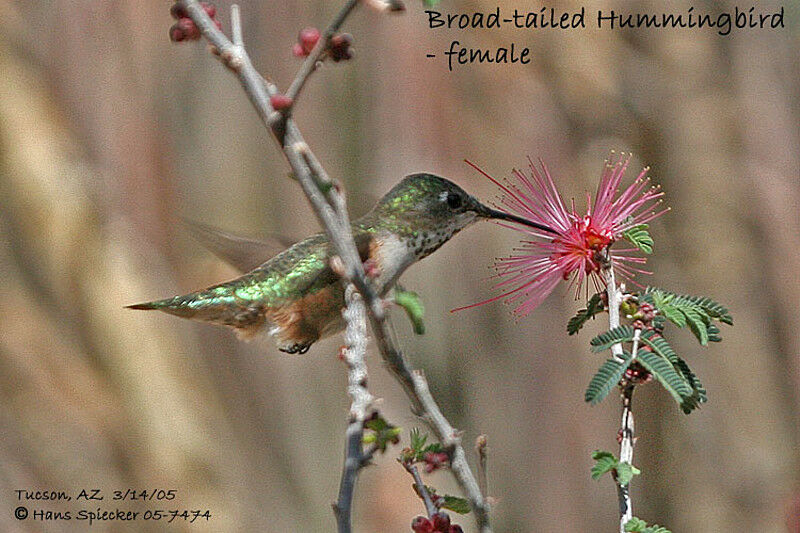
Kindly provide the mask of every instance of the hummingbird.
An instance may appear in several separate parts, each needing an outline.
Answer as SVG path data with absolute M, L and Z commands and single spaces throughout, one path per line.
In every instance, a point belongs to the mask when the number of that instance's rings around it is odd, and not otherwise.
M 345 326 L 341 311 L 344 306 L 344 287 L 329 263 L 335 253 L 326 233 L 317 233 L 297 243 L 237 278 L 191 293 L 170 298 L 127 306 L 132 309 L 159 310 L 176 316 L 232 327 L 243 339 L 250 339 L 265 331 L 275 338 L 279 350 L 292 354 L 307 352 L 314 342 L 342 330 Z M 352 234 L 366 273 L 378 295 L 384 296 L 408 267 L 431 254 L 461 230 L 479 220 L 501 220 L 524 225 L 552 234 L 557 233 L 549 227 L 486 206 L 448 179 L 427 173 L 418 173 L 407 176 L 382 197 L 367 214 L 351 222 Z

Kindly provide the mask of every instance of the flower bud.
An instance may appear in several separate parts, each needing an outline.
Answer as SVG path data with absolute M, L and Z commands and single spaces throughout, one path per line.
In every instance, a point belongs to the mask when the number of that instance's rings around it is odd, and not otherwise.
M 270 96 L 270 104 L 274 110 L 279 111 L 283 111 L 292 107 L 293 101 L 291 98 L 283 94 L 277 94 Z
M 170 35 L 170 39 L 174 42 L 180 42 L 186 40 L 196 40 L 200 38 L 200 31 L 191 19 L 185 17 L 179 19 L 170 29 L 169 33 Z
M 201 5 L 206 12 L 209 17 L 213 19 L 215 18 L 216 14 L 216 7 L 214 4 L 207 2 L 201 2 Z
M 412 530 L 416 533 L 431 533 L 435 532 L 433 523 L 427 518 L 423 516 L 416 516 L 412 521 L 411 526 Z
M 438 512 L 432 516 L 435 531 L 443 533 L 449 533 L 451 524 L 450 523 L 450 518 L 448 514 L 444 512 Z
M 171 16 L 175 19 L 187 18 L 188 14 L 182 5 L 176 3 L 171 6 L 170 11 Z
M 298 35 L 298 41 L 294 44 L 292 49 L 293 53 L 296 57 L 307 57 L 315 47 L 321 37 L 320 31 L 314 27 L 307 27 L 300 31 Z
M 346 33 L 342 34 L 338 34 L 333 36 L 330 41 L 330 55 L 334 62 L 338 62 L 344 60 L 350 60 L 353 56 L 351 46 L 353 42 L 353 37 L 349 34 Z

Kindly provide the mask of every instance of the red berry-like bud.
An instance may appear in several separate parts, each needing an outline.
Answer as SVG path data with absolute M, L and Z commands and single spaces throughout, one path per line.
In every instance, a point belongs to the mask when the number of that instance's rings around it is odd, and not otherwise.
M 185 17 L 179 19 L 170 29 L 170 39 L 174 42 L 180 42 L 186 40 L 194 40 L 199 39 L 200 35 L 199 29 L 197 27 L 191 19 Z
M 201 2 L 201 5 L 206 12 L 209 17 L 213 19 L 216 15 L 216 7 L 214 4 L 206 2 Z
M 182 29 L 177 25 L 179 24 L 175 24 L 169 28 L 169 37 L 172 42 L 178 42 L 185 41 L 186 37 Z
M 644 330 L 646 328 L 646 324 L 641 320 L 638 319 L 634 321 L 632 325 L 636 329 Z
M 450 518 L 448 514 L 444 512 L 438 512 L 432 516 L 435 531 L 443 533 L 449 533 L 450 529 Z
M 300 31 L 298 37 L 298 42 L 305 53 L 305 55 L 309 55 L 318 42 L 321 36 L 320 31 L 314 27 L 307 27 Z
M 294 56 L 299 57 L 304 57 L 308 55 L 303 48 L 299 43 L 295 43 L 292 48 L 292 52 Z
M 189 18 L 182 18 L 178 20 L 177 25 L 183 30 L 186 39 L 192 40 L 199 39 L 200 35 L 199 30 L 193 21 Z
M 333 36 L 330 41 L 330 55 L 334 62 L 351 59 L 353 55 L 352 53 L 351 46 L 353 42 L 353 37 L 349 34 L 338 34 Z
M 416 533 L 431 533 L 435 532 L 433 523 L 427 518 L 423 516 L 416 516 L 412 521 L 411 526 L 412 530 Z
M 424 468 L 426 473 L 431 473 L 436 470 L 447 465 L 449 457 L 446 453 L 442 452 L 435 453 L 431 452 L 426 452 L 423 457 L 425 464 Z
M 176 3 L 171 6 L 170 11 L 171 16 L 176 19 L 179 19 L 188 17 L 188 13 L 185 10 L 182 5 Z
M 270 96 L 270 103 L 274 110 L 278 111 L 282 111 L 290 108 L 293 104 L 293 100 L 289 97 L 285 95 L 281 94 L 277 94 Z

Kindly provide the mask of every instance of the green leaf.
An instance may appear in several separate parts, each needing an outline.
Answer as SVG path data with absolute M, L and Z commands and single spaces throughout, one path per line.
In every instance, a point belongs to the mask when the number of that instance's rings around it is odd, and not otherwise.
M 691 309 L 681 308 L 681 312 L 685 315 L 690 329 L 697 338 L 701 345 L 706 346 L 709 341 L 709 337 L 706 320 L 707 320 L 707 314 L 704 321 L 704 316 L 695 310 Z
M 643 530 L 643 533 L 671 533 L 671 531 L 664 527 L 663 527 L 656 525 L 652 525 L 654 526 L 649 526 Z
M 416 454 L 420 453 L 423 449 L 426 443 L 427 439 L 427 434 L 422 434 L 418 428 L 414 428 L 410 430 L 410 442 L 411 448 Z
M 733 319 L 729 312 L 725 307 L 711 299 L 706 297 L 701 297 L 685 295 L 680 295 L 681 298 L 693 303 L 704 310 L 709 317 L 717 319 L 722 322 L 729 325 L 733 325 Z
M 673 397 L 679 405 L 683 405 L 685 398 L 691 397 L 693 393 L 683 376 L 678 373 L 670 362 L 663 357 L 653 352 L 644 351 L 640 351 L 636 360 L 655 377 Z M 645 338 L 641 339 L 646 342 Z
M 441 443 L 437 442 L 435 443 L 429 444 L 423 448 L 420 452 L 420 459 L 427 453 L 438 453 L 442 451 L 443 447 Z
M 592 454 L 592 458 L 596 461 L 595 465 L 591 467 L 591 475 L 592 479 L 596 480 L 606 473 L 612 471 L 618 466 L 618 462 L 616 458 L 612 453 L 606 451 L 596 450 Z
M 631 342 L 634 336 L 635 330 L 631 325 L 622 325 L 600 334 L 594 337 L 590 342 L 593 352 L 599 352 L 611 348 L 613 345 L 625 342 Z
M 709 342 L 719 342 L 722 340 L 720 334 L 720 330 L 714 323 L 708 323 L 707 328 L 708 338 Z
M 671 296 L 673 305 L 690 305 L 707 316 L 729 325 L 733 325 L 733 320 L 727 308 L 710 298 L 704 297 L 685 295 L 680 295 L 667 290 L 655 287 L 649 287 L 639 296 L 644 301 L 648 301 L 657 306 L 654 296 L 659 293 L 664 297 Z
M 441 508 L 447 509 L 459 514 L 466 514 L 471 511 L 471 507 L 469 501 L 463 498 L 449 495 L 443 495 L 443 503 L 439 504 L 440 509 Z
M 618 384 L 623 375 L 630 364 L 630 353 L 623 351 L 623 356 L 625 360 L 621 362 L 615 359 L 609 359 L 604 362 L 591 380 L 585 393 L 585 401 L 594 405 L 602 401 L 609 393 L 614 386 Z
M 658 355 L 666 359 L 685 380 L 687 384 L 691 389 L 691 394 L 685 395 L 680 403 L 682 409 L 685 414 L 689 413 L 707 401 L 706 391 L 697 377 L 690 369 L 687 363 L 677 355 L 667 341 L 661 336 L 651 331 L 644 331 L 641 337 L 641 341 L 652 348 Z
M 649 225 L 647 224 L 640 224 L 632 227 L 623 233 L 623 237 L 641 251 L 646 254 L 652 254 L 654 242 L 648 231 Z
M 413 330 L 415 334 L 420 335 L 425 334 L 424 316 L 425 312 L 423 304 L 419 296 L 416 292 L 403 290 L 397 286 L 394 291 L 394 302 L 404 309 L 412 325 Z
M 655 350 L 658 354 L 672 362 L 677 355 L 664 337 L 651 330 L 641 331 L 640 340 L 641 341 Z
M 643 532 L 647 525 L 645 521 L 640 519 L 636 517 L 632 517 L 625 525 L 625 532 Z
M 682 328 L 686 326 L 686 317 L 684 313 L 679 309 L 670 304 L 666 304 L 661 307 L 657 307 L 663 316 L 679 327 Z
M 567 327 L 568 334 L 572 335 L 578 332 L 588 320 L 594 318 L 595 315 L 604 309 L 600 293 L 595 293 L 587 303 L 587 307 L 578 311 L 576 315 L 569 320 Z
M 616 478 L 617 482 L 620 486 L 624 486 L 629 484 L 634 475 L 638 475 L 642 472 L 640 470 L 631 464 L 626 462 L 619 462 L 616 468 Z
M 687 414 L 700 406 L 700 404 L 707 402 L 707 392 L 698 378 L 691 370 L 686 362 L 676 355 L 671 361 L 677 370 L 685 377 L 692 389 L 693 393 L 690 397 L 684 399 L 684 401 L 681 405 L 683 412 Z
M 671 533 L 668 529 L 656 525 L 648 526 L 644 520 L 634 517 L 625 524 L 625 532 L 652 533 Z
M 650 292 L 651 298 L 651 302 L 655 307 L 660 308 L 667 306 L 671 302 L 675 295 L 674 293 L 669 293 L 660 289 L 655 289 Z
M 624 325 L 615 328 L 599 335 L 592 339 L 590 342 L 593 352 L 599 352 L 610 348 L 614 345 L 619 343 L 632 341 L 634 334 L 634 329 L 632 326 Z
M 374 444 L 379 451 L 385 452 L 389 444 L 398 444 L 399 438 L 402 429 L 391 424 L 382 417 L 378 415 L 364 422 L 364 429 L 369 431 L 363 434 L 362 441 L 363 444 Z

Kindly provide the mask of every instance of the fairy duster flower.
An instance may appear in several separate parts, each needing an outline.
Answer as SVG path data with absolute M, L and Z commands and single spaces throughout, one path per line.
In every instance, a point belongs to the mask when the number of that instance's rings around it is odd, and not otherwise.
M 600 269 L 605 261 L 609 261 L 615 270 L 624 278 L 630 278 L 636 273 L 646 273 L 640 268 L 646 258 L 631 255 L 637 248 L 610 249 L 611 245 L 622 238 L 628 230 L 650 221 L 669 209 L 657 210 L 663 195 L 658 186 L 652 186 L 647 176 L 648 168 L 644 168 L 633 183 L 620 192 L 620 184 L 630 160 L 621 156 L 615 161 L 606 161 L 594 199 L 587 195 L 587 210 L 584 215 L 577 212 L 573 201 L 569 209 L 565 205 L 546 165 L 540 160 L 541 171 L 530 161 L 530 175 L 514 169 L 511 178 L 499 181 L 469 161 L 467 163 L 500 187 L 499 208 L 555 230 L 556 235 L 523 226 L 508 226 L 539 240 L 527 239 L 509 256 L 497 260 L 495 266 L 499 280 L 495 287 L 503 290 L 498 296 L 459 309 L 464 309 L 502 299 L 516 304 L 515 314 L 527 315 L 541 303 L 561 281 L 568 281 L 578 295 L 585 281 L 599 291 L 604 287 Z

